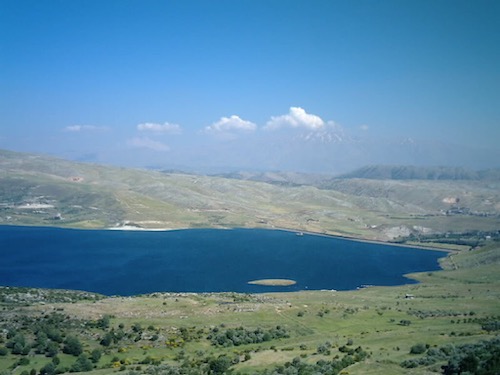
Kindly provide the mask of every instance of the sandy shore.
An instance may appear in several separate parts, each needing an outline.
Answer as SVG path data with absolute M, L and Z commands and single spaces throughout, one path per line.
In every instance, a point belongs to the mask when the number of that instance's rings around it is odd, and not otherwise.
M 170 231 L 175 229 L 169 228 L 146 228 L 134 226 L 130 226 L 124 225 L 126 226 L 115 227 L 105 228 L 108 230 L 112 230 L 131 231 Z
M 422 245 L 406 244 L 392 242 L 380 240 L 368 239 L 353 237 L 345 236 L 337 234 L 333 234 L 307 231 L 291 229 L 289 228 L 276 227 L 272 230 L 279 230 L 287 232 L 296 233 L 300 233 L 299 237 L 304 235 L 304 234 L 323 237 L 340 239 L 344 240 L 384 245 L 405 248 L 410 248 L 414 249 L 425 250 L 440 251 L 448 253 L 456 253 L 456 250 L 449 249 Z

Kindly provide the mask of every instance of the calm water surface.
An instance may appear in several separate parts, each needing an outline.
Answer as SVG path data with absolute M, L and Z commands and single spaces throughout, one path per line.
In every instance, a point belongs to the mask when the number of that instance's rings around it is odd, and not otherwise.
M 274 230 L 248 229 L 219 230 L 201 229 L 158 232 L 140 231 L 80 230 L 53 228 L 0 226 L 0 285 L 72 289 L 91 291 L 111 295 L 132 295 L 159 291 L 182 292 L 261 292 L 329 289 L 344 290 L 354 289 L 364 285 L 398 285 L 415 282 L 404 277 L 406 273 L 439 269 L 438 258 L 445 256 L 445 252 L 398 247 L 311 235 L 298 236 L 292 232 Z M 285 287 L 274 287 L 249 285 L 248 280 L 282 278 L 296 280 L 296 285 Z

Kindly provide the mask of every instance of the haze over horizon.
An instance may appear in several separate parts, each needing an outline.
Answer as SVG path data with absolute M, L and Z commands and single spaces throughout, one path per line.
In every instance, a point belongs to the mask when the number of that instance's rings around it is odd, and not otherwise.
M 245 169 L 340 173 L 369 164 L 450 165 L 480 169 L 500 166 L 500 90 L 500 23 L 500 3 L 492 0 L 468 1 L 313 1 L 136 1 L 132 0 L 18 1 L 0 1 L 0 148 L 16 151 L 45 153 L 73 160 L 136 167 L 187 168 L 202 171 Z

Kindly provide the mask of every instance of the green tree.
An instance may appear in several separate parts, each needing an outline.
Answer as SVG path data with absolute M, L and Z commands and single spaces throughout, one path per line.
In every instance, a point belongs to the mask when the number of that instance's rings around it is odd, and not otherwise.
M 68 336 L 64 342 L 63 352 L 67 354 L 70 354 L 75 356 L 79 356 L 82 352 L 83 350 L 82 345 L 78 338 L 77 338 L 73 336 Z
M 70 369 L 71 372 L 79 372 L 90 371 L 94 368 L 92 363 L 85 355 L 81 354 L 73 364 Z
M 40 373 L 40 375 L 56 375 L 56 367 L 53 363 L 49 363 L 47 364 L 41 368 Z
M 29 353 L 30 347 L 27 342 L 25 336 L 21 333 L 17 333 L 11 340 L 7 342 L 6 346 L 11 348 L 12 355 L 13 354 L 21 354 L 26 355 Z
M 100 328 L 104 329 L 108 329 L 110 325 L 110 317 L 109 315 L 105 315 L 97 321 L 97 326 Z
M 100 359 L 102 354 L 101 350 L 97 349 L 94 349 L 91 353 L 91 359 L 93 363 L 95 363 L 99 362 Z
M 38 354 L 45 353 L 48 342 L 48 337 L 46 333 L 41 330 L 37 332 L 36 337 L 36 343 L 35 347 Z
M 55 327 L 51 325 L 47 325 L 49 326 L 44 327 L 44 331 L 49 339 L 53 341 L 58 343 L 62 343 L 63 342 L 63 338 L 62 333 L 60 330 Z
M 132 326 L 132 330 L 136 333 L 142 332 L 142 328 L 140 324 L 141 323 L 134 323 Z
M 59 350 L 59 345 L 56 343 L 51 341 L 47 343 L 45 355 L 48 357 L 54 357 L 58 354 Z
M 478 368 L 479 364 L 479 359 L 472 353 L 470 353 L 461 360 L 459 365 L 460 373 L 466 373 L 475 374 Z
M 113 335 L 110 333 L 106 333 L 104 337 L 101 339 L 100 343 L 101 345 L 106 347 L 110 346 L 113 341 Z
M 231 360 L 226 356 L 222 355 L 217 358 L 214 358 L 209 361 L 209 368 L 211 373 L 214 374 L 223 374 L 228 370 L 231 365 Z

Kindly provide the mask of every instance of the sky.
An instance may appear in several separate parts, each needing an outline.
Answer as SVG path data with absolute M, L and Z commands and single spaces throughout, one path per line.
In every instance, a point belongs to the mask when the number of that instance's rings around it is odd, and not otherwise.
M 124 166 L 207 171 L 252 170 L 285 170 L 306 172 L 339 173 L 372 164 L 451 165 L 478 169 L 500 167 L 500 2 L 496 0 L 379 0 L 265 0 L 145 1 L 133 0 L 0 0 L 0 148 L 16 151 L 44 153 L 73 160 Z

